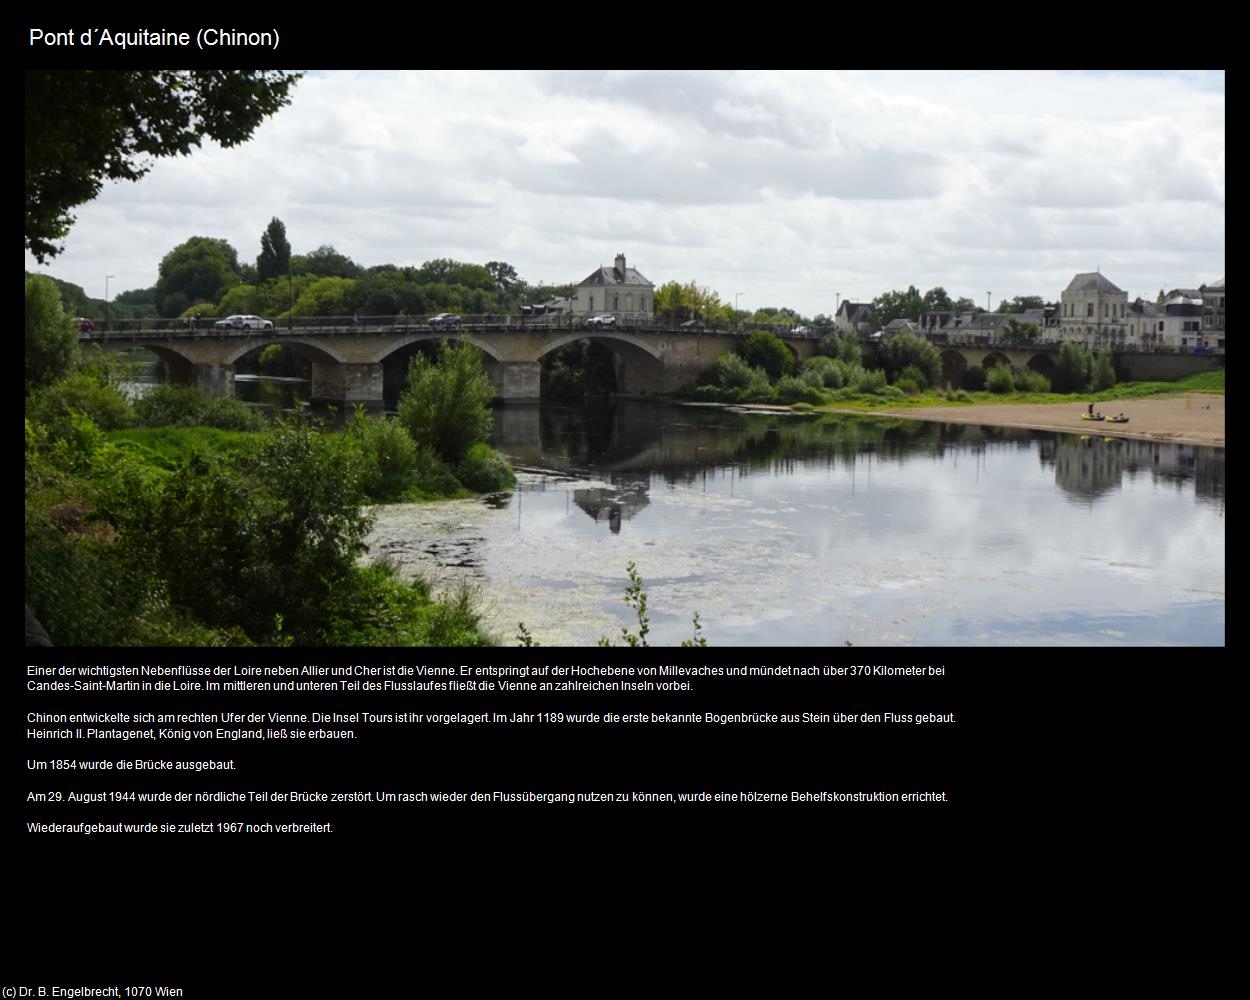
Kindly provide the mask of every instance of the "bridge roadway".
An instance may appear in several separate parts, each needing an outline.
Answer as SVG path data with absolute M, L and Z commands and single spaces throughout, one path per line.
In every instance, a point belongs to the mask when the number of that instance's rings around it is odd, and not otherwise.
M 347 414 L 356 403 L 376 411 L 383 407 L 383 367 L 388 358 L 417 343 L 457 338 L 483 350 L 485 370 L 502 402 L 537 402 L 540 397 L 540 361 L 546 354 L 580 339 L 599 342 L 613 350 L 619 392 L 639 396 L 670 394 L 691 383 L 750 330 L 733 331 L 623 322 L 608 326 L 586 324 L 584 317 L 558 316 L 525 319 L 515 316 L 464 317 L 456 326 L 435 326 L 403 317 L 299 318 L 298 325 L 278 326 L 270 330 L 221 329 L 202 317 L 194 327 L 183 320 L 122 321 L 79 334 L 80 341 L 111 349 L 143 347 L 164 360 L 170 380 L 220 394 L 233 393 L 234 364 L 245 355 L 271 344 L 283 344 L 311 362 L 311 403 L 334 405 Z M 1008 364 L 1048 373 L 1053 370 L 1058 343 L 1021 344 L 983 341 L 971 343 L 938 343 L 946 381 L 956 385 L 968 365 Z M 1119 354 L 1118 361 L 1135 378 L 1171 378 L 1216 367 L 1223 358 L 1159 352 Z M 815 353 L 820 333 L 797 334 L 785 328 L 760 327 L 777 333 L 802 361 Z

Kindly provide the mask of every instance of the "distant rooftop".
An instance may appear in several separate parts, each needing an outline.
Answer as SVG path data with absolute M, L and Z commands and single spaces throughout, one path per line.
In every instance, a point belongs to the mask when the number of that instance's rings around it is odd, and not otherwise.
M 1069 292 L 1077 292 L 1096 291 L 1102 293 L 1122 293 L 1124 291 L 1116 286 L 1099 272 L 1090 272 L 1076 274 L 1065 291 Z

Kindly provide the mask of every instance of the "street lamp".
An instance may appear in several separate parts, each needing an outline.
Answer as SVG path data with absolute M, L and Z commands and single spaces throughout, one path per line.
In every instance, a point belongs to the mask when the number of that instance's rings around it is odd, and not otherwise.
M 106 275 L 106 289 L 105 304 L 106 308 L 105 323 L 106 329 L 108 329 L 110 324 L 110 314 L 109 303 L 110 299 L 109 294 L 109 282 L 115 275 Z

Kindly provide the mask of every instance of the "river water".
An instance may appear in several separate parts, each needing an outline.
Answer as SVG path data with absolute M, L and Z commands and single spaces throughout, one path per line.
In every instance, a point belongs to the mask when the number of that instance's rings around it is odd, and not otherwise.
M 496 411 L 495 444 L 518 464 L 519 486 L 509 494 L 474 501 L 378 507 L 370 550 L 446 586 L 465 579 L 479 591 L 488 624 L 503 642 L 514 643 L 520 621 L 541 645 L 590 645 L 637 623 L 623 601 L 631 561 L 644 579 L 654 645 L 674 645 L 690 637 L 696 611 L 711 645 L 1223 645 L 1225 632 L 1224 449 L 856 416 L 767 413 L 620 401 L 591 410 L 509 406 Z

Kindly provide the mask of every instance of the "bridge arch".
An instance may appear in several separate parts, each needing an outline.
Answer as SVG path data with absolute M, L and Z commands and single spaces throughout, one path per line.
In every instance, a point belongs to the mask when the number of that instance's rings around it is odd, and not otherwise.
M 387 342 L 380 352 L 373 360 L 377 362 L 384 362 L 394 354 L 416 344 L 447 341 L 468 343 L 481 351 L 494 361 L 501 361 L 499 349 L 488 340 L 469 333 L 457 333 L 434 331 L 409 334 Z
M 1056 368 L 1055 358 L 1052 355 L 1044 353 L 1038 353 L 1029 359 L 1027 363 L 1028 368 L 1049 378 L 1052 376 Z
M 658 343 L 653 346 L 645 340 L 623 332 L 602 333 L 579 331 L 554 336 L 542 346 L 537 356 L 539 360 L 572 343 L 585 340 L 608 348 L 612 353 L 616 391 L 634 395 L 651 395 L 665 390 L 665 362 Z
M 940 358 L 942 370 L 942 378 L 950 388 L 957 389 L 962 386 L 964 374 L 968 367 L 967 360 L 962 352 L 952 349 L 948 349 L 941 352 Z
M 641 338 L 622 332 L 605 333 L 580 331 L 553 336 L 537 355 L 538 361 L 551 352 L 576 341 L 589 340 L 601 343 L 615 350 L 619 344 L 629 345 L 645 354 L 657 362 L 662 362 L 662 355 L 659 349 Z
M 222 364 L 233 365 L 241 358 L 249 354 L 275 344 L 289 348 L 295 353 L 311 362 L 330 362 L 338 364 L 345 363 L 346 359 L 330 345 L 320 342 L 309 342 L 301 339 L 274 336 L 266 338 L 251 338 L 223 355 Z
M 1010 367 L 1010 362 L 1007 356 L 999 351 L 991 351 L 982 359 L 981 366 L 984 370 L 994 366 L 1003 365 Z

